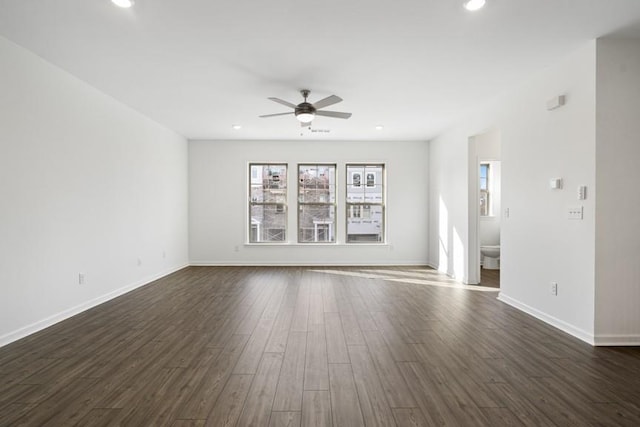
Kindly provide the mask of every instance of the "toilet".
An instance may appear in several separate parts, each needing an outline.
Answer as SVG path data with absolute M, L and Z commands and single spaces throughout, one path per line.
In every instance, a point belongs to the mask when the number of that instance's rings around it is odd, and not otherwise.
M 489 269 L 496 270 L 500 268 L 499 261 L 500 263 L 500 245 L 482 245 L 480 249 L 482 256 L 482 265 L 484 269 Z

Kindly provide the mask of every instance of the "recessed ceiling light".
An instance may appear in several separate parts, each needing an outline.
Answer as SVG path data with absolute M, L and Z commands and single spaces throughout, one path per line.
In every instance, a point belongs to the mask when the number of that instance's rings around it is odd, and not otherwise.
M 238 124 L 234 124 L 233 126 L 232 124 L 232 129 L 237 130 L 243 129 L 242 128 L 242 126 Z
M 118 6 L 124 8 L 129 8 L 134 5 L 134 0 L 111 0 L 112 2 L 113 3 Z
M 384 128 L 385 127 L 381 125 L 377 125 L 376 127 L 375 125 L 375 129 L 379 131 L 383 130 Z
M 464 6 L 467 10 L 471 11 L 475 11 L 480 9 L 485 5 L 486 1 L 484 0 L 466 0 L 464 4 Z

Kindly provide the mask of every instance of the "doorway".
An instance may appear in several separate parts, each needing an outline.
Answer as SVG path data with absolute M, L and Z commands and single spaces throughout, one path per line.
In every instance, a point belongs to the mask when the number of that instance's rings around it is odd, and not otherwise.
M 468 256 L 468 270 L 467 283 L 499 287 L 500 279 L 500 264 L 502 248 L 500 244 L 501 206 L 501 136 L 500 130 L 495 129 L 469 137 L 468 164 Z M 487 269 L 482 266 L 484 257 L 480 250 L 483 245 L 483 252 L 492 256 L 487 258 Z

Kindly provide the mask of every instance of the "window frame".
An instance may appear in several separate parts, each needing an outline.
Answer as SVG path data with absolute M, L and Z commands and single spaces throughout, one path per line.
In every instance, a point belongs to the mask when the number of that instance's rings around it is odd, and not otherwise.
M 286 162 L 249 162 L 248 165 L 248 216 L 247 220 L 248 230 L 247 242 L 250 244 L 288 244 L 289 229 L 288 208 L 289 187 L 288 185 L 289 171 L 289 164 Z M 252 193 L 254 176 L 252 174 L 254 166 L 267 167 L 284 167 L 285 175 L 285 179 L 280 179 L 276 182 L 284 183 L 284 196 L 282 202 L 274 201 L 256 201 L 252 200 Z M 282 240 L 261 240 L 259 231 L 256 232 L 256 239 L 253 240 L 253 225 L 252 208 L 255 206 L 262 206 L 275 207 L 275 213 L 284 216 L 283 227 L 284 235 Z M 264 175 L 255 179 L 261 180 L 264 187 Z
M 345 194 L 344 198 L 345 206 L 345 244 L 351 244 L 358 245 L 367 244 L 382 245 L 386 244 L 386 215 L 387 211 L 386 202 L 386 174 L 387 168 L 385 163 L 379 162 L 369 162 L 363 163 L 345 163 Z M 379 206 L 381 209 L 381 229 L 379 233 L 380 239 L 376 241 L 367 240 L 359 241 L 349 239 L 349 219 L 356 218 L 350 214 L 357 211 L 359 220 L 371 220 L 373 224 L 372 211 L 374 206 Z M 350 180 L 353 187 L 360 189 L 366 194 L 367 189 L 375 188 L 379 185 L 381 189 L 381 198 L 380 202 L 368 200 L 363 200 L 358 202 L 350 201 L 349 196 Z M 376 182 L 375 173 L 373 180 L 373 185 L 369 185 L 369 181 L 367 178 L 367 167 L 376 168 L 381 167 L 381 172 L 380 183 Z M 358 174 L 358 172 L 350 172 L 350 168 L 363 168 L 358 184 L 354 184 L 352 175 Z M 364 216 L 365 209 L 369 213 L 367 217 Z M 351 209 L 356 207 L 359 209 Z
M 336 163 L 307 162 L 297 164 L 297 213 L 297 242 L 301 244 L 337 244 L 336 232 L 337 224 L 337 196 L 338 168 Z M 300 177 L 301 167 L 316 167 L 316 171 L 318 167 L 332 167 L 334 175 L 333 192 L 333 202 L 330 196 L 326 202 L 312 202 L 302 201 L 301 194 L 302 189 Z M 303 206 L 329 207 L 333 213 L 333 221 L 329 229 L 331 240 L 319 240 L 314 230 L 314 240 L 305 242 L 302 238 L 302 227 L 301 215 Z M 329 194 L 331 194 L 331 190 L 329 187 Z

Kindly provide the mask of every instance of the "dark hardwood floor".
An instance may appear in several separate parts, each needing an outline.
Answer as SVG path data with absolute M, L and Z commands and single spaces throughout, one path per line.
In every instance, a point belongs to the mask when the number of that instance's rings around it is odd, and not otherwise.
M 560 426 L 640 426 L 640 348 L 594 348 L 496 300 L 497 289 L 484 286 L 462 286 L 427 268 L 344 268 L 190 267 L 0 349 L 0 426 L 99 426 L 118 425 L 141 426 L 395 426 L 510 426 L 515 425 Z
M 500 288 L 500 270 L 487 269 L 481 268 L 481 279 L 480 284 L 484 286 L 488 286 L 496 288 Z

